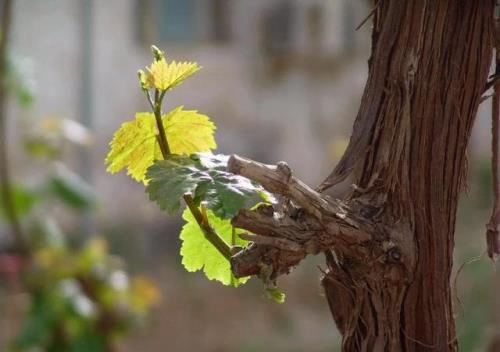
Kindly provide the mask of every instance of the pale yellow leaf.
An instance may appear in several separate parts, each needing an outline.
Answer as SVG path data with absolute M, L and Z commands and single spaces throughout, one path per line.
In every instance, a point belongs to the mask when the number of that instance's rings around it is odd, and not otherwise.
M 154 87 L 163 91 L 168 90 L 178 85 L 201 68 L 197 63 L 189 62 L 179 62 L 173 61 L 169 63 L 163 58 L 162 59 L 154 62 L 147 69 L 147 73 L 146 73 L 140 77 L 141 83 L 146 87 Z

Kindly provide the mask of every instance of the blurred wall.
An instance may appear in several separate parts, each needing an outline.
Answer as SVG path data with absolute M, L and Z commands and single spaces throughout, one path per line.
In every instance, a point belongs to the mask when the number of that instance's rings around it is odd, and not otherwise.
M 209 115 L 218 125 L 219 151 L 227 153 L 239 153 L 268 162 L 287 160 L 295 172 L 309 182 L 318 182 L 329 170 L 333 161 L 328 145 L 336 138 L 345 138 L 356 111 L 366 73 L 367 28 L 355 33 L 352 29 L 367 11 L 363 1 L 335 0 L 326 1 L 236 0 L 94 0 L 91 27 L 91 118 L 95 139 L 91 151 L 94 181 L 102 202 L 102 217 L 113 218 L 126 214 L 129 221 L 147 222 L 158 215 L 155 206 L 145 201 L 143 190 L 123 175 L 112 177 L 105 173 L 103 163 L 112 134 L 124 121 L 132 119 L 135 111 L 145 111 L 148 107 L 137 85 L 136 71 L 150 62 L 149 45 L 155 43 L 164 49 L 170 58 L 197 61 L 204 67 L 201 72 L 166 97 L 167 109 L 181 104 Z M 15 4 L 13 49 L 16 55 L 33 59 L 37 101 L 32 118 L 53 114 L 78 120 L 82 101 L 81 87 L 83 58 L 82 27 L 85 23 L 83 7 L 85 2 L 73 0 L 50 0 L 40 1 L 18 0 Z

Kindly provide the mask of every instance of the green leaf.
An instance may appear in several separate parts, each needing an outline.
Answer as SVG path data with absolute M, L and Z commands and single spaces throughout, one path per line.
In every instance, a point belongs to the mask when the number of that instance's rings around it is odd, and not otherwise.
M 270 288 L 266 288 L 266 293 L 268 297 L 269 298 L 280 304 L 284 303 L 285 301 L 286 296 L 285 293 L 278 288 L 277 287 L 274 287 Z
M 70 341 L 69 352 L 90 352 L 88 351 L 97 352 L 104 352 L 107 350 L 105 342 L 105 338 L 104 334 L 98 333 L 92 329 L 88 329 Z
M 62 249 L 66 248 L 66 239 L 64 234 L 58 223 L 56 222 L 54 218 L 49 215 L 45 215 L 47 216 L 36 218 L 29 228 L 30 238 L 30 242 L 33 248 L 37 249 L 40 248 L 49 248 Z
M 57 310 L 55 309 L 54 298 L 46 292 L 35 291 L 32 295 L 32 299 L 30 308 L 24 320 L 18 337 L 15 339 L 13 344 L 14 350 L 28 350 L 29 348 L 45 344 L 50 337 L 50 333 L 55 327 L 57 320 Z
M 223 256 L 218 251 L 205 237 L 203 232 L 189 210 L 190 209 L 186 209 L 182 216 L 186 223 L 183 227 L 180 236 L 182 243 L 181 251 L 182 263 L 187 271 L 194 272 L 203 269 L 208 279 L 219 281 L 225 285 L 230 285 L 236 287 L 246 282 L 249 278 L 236 279 L 232 274 L 229 261 Z M 233 228 L 229 220 L 221 219 L 217 217 L 210 211 L 207 212 L 210 224 L 225 242 L 232 243 Z M 239 238 L 238 234 L 243 231 L 236 229 L 234 245 L 245 246 L 248 242 Z
M 17 98 L 19 105 L 24 108 L 32 106 L 34 99 L 34 87 L 35 85 L 33 77 L 33 66 L 31 60 L 20 57 L 8 57 L 6 64 L 6 73 L 5 78 L 6 88 L 12 92 Z
M 50 185 L 51 190 L 62 202 L 71 207 L 77 209 L 87 209 L 91 207 L 95 204 L 95 195 L 91 186 L 86 183 L 80 176 L 67 168 L 62 164 L 57 164 L 55 175 L 51 178 Z
M 29 88 L 31 87 L 23 86 L 19 86 L 17 90 L 18 102 L 21 107 L 27 108 L 32 106 L 34 101 L 34 96 L 33 91 Z
M 57 143 L 53 140 L 42 137 L 27 137 L 23 142 L 26 152 L 32 156 L 36 158 L 42 158 L 55 159 L 59 155 L 60 151 Z
M 197 161 L 188 156 L 171 155 L 165 160 L 155 162 L 148 170 L 146 176 L 148 183 L 146 190 L 149 194 L 150 200 L 157 202 L 162 210 L 166 210 L 170 213 L 173 213 L 179 209 L 180 205 L 180 199 L 187 193 L 193 194 L 196 188 L 199 183 L 209 181 L 209 179 L 205 173 L 197 168 Z
M 165 160 L 156 162 L 148 169 L 146 177 L 148 184 L 146 189 L 152 201 L 156 201 L 163 210 L 173 213 L 180 208 L 180 200 L 184 194 L 191 194 L 198 205 L 202 200 L 206 202 L 208 208 L 221 218 L 233 218 L 241 208 L 249 208 L 258 203 L 263 201 L 264 190 L 244 177 L 230 173 L 226 171 L 228 157 L 223 155 L 215 155 L 204 153 L 188 156 L 171 155 Z
M 9 188 L 12 199 L 14 210 L 18 216 L 23 216 L 28 214 L 31 210 L 38 199 L 36 193 L 28 190 L 20 186 L 16 185 Z M 3 203 L 2 189 L 0 189 L 0 217 L 5 217 L 5 207 Z
M 163 159 L 159 145 L 156 139 L 158 132 L 153 113 L 137 113 L 135 120 L 124 123 L 114 136 L 110 144 L 111 149 L 106 158 L 107 171 L 113 174 L 127 167 L 129 176 L 138 181 L 144 181 L 147 168 L 152 165 L 154 161 Z M 214 135 L 215 126 L 208 117 L 197 112 L 185 110 L 180 106 L 163 116 L 162 119 L 170 149 L 173 154 L 188 155 L 197 152 L 207 152 L 216 148 Z

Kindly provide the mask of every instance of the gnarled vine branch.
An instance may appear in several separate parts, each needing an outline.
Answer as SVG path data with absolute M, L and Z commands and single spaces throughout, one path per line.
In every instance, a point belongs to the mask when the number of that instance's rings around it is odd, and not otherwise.
M 282 162 L 277 165 L 268 165 L 233 155 L 228 162 L 228 171 L 248 178 L 259 183 L 269 192 L 286 198 L 290 201 L 283 211 L 278 207 L 262 206 L 254 210 L 241 210 L 232 221 L 233 225 L 251 232 L 257 235 L 243 235 L 255 243 L 231 258 L 233 273 L 238 277 L 259 274 L 260 268 L 273 266 L 273 278 L 286 273 L 308 255 L 333 250 L 344 258 L 349 257 L 358 260 L 362 258 L 375 258 L 384 262 L 388 255 L 394 260 L 401 260 L 401 249 L 396 249 L 398 245 L 386 230 L 377 223 L 376 213 L 368 206 L 360 203 L 354 199 L 347 201 L 336 200 L 315 191 L 300 180 L 294 177 L 286 164 Z

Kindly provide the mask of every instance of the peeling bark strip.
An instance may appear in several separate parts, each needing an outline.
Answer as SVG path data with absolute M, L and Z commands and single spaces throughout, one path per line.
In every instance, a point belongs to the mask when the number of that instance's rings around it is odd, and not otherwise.
M 494 91 L 492 101 L 492 177 L 494 200 L 493 208 L 489 223 L 487 225 L 487 252 L 489 257 L 495 261 L 500 254 L 500 169 L 499 171 L 500 163 L 500 85 L 494 84 Z M 500 19 L 497 17 L 495 24 L 495 72 L 493 80 L 497 79 L 500 74 Z
M 287 272 L 308 254 L 325 253 L 328 267 L 322 281 L 331 312 L 343 339 L 342 347 L 345 352 L 364 351 L 455 351 L 457 347 L 450 286 L 456 211 L 459 194 L 465 181 L 466 148 L 487 78 L 492 56 L 494 0 L 378 0 L 375 12 L 368 80 L 346 153 L 332 173 L 317 190 L 321 191 L 350 176 L 354 184 L 353 191 L 343 200 L 333 200 L 295 179 L 286 164 L 266 165 L 235 156 L 230 159 L 229 170 L 259 182 L 270 192 L 289 199 L 281 208 L 262 207 L 254 211 L 241 211 L 232 223 L 257 235 L 253 245 L 232 257 L 232 267 L 236 276 L 259 274 L 261 267 L 273 268 L 272 279 Z

